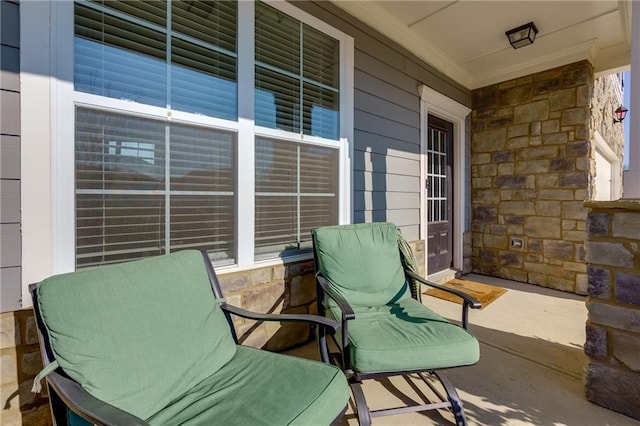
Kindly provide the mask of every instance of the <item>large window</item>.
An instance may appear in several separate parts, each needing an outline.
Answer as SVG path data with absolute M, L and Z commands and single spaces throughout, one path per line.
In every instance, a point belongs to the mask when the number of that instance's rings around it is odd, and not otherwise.
M 292 5 L 244 4 L 233 1 L 140 1 L 136 2 L 76 1 L 74 13 L 75 185 L 75 263 L 77 268 L 134 259 L 189 248 L 206 248 L 216 265 L 247 264 L 262 260 L 308 252 L 311 228 L 339 223 L 341 210 L 341 158 L 345 153 L 345 141 L 340 129 L 344 119 L 344 36 L 298 11 L 291 13 Z M 253 180 L 247 183 L 242 171 L 245 164 L 253 165 Z M 255 38 L 250 42 L 238 32 L 249 25 Z M 237 219 L 248 209 L 253 210 L 253 221 Z

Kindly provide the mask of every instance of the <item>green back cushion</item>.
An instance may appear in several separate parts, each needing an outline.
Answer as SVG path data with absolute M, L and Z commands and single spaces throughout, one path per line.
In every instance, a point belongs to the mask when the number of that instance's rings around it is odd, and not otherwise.
M 369 223 L 324 227 L 318 228 L 314 234 L 314 244 L 320 272 L 332 282 L 335 290 L 354 306 L 381 306 L 406 295 L 405 278 L 401 264 L 397 238 L 397 227 L 391 223 Z
M 228 324 L 214 297 L 201 253 L 197 251 L 184 251 L 169 255 L 55 276 L 44 280 L 38 287 L 38 304 L 56 358 L 61 368 L 92 395 L 145 420 L 219 369 L 233 357 L 236 349 Z

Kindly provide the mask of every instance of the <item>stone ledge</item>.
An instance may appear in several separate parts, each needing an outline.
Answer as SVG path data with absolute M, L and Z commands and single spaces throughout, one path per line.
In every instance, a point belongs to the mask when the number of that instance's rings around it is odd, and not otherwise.
M 584 201 L 583 205 L 588 208 L 596 210 L 623 210 L 640 211 L 640 200 L 627 200 L 605 201 L 600 201 L 590 200 L 588 201 Z

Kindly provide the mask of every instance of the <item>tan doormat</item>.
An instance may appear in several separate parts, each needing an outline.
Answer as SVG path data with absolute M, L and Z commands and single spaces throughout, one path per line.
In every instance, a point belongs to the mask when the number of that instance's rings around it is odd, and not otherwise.
M 482 305 L 481 309 L 483 309 L 507 291 L 507 289 L 490 285 L 462 279 L 453 279 L 444 284 L 444 286 L 463 292 L 477 299 Z M 454 295 L 441 290 L 432 288 L 422 293 L 431 296 L 461 304 L 462 304 L 462 299 Z

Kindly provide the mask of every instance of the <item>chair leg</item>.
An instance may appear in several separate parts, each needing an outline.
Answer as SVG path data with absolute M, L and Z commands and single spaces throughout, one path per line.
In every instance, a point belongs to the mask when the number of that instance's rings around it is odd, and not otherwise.
M 354 401 L 359 424 L 361 426 L 371 426 L 371 418 L 369 408 L 366 401 L 362 387 L 360 382 L 351 382 L 350 385 L 354 398 Z
M 461 399 L 460 399 L 456 389 L 450 381 L 443 372 L 438 372 L 434 371 L 433 374 L 437 377 L 444 387 L 447 394 L 448 399 L 451 404 L 451 409 L 454 415 L 457 426 L 466 426 L 467 422 L 462 403 Z

